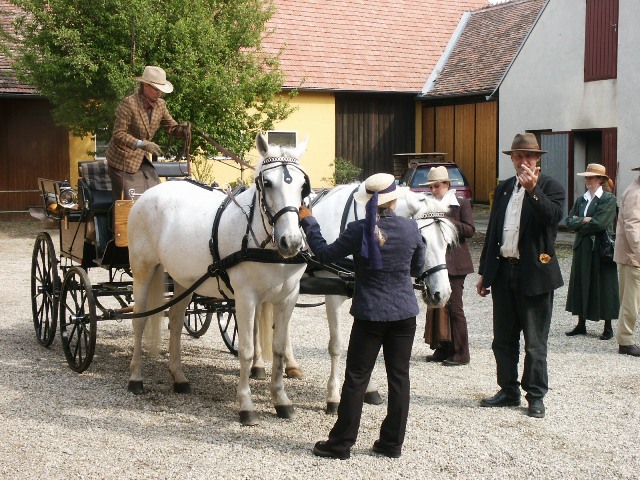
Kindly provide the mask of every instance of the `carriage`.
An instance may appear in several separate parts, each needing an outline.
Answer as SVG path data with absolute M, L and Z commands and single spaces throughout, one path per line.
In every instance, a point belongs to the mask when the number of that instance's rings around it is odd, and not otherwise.
M 49 231 L 43 231 L 37 236 L 33 250 L 31 276 L 31 294 L 33 321 L 37 341 L 46 348 L 52 344 L 59 324 L 63 349 L 69 366 L 76 372 L 82 372 L 90 366 L 95 352 L 97 325 L 99 321 L 116 319 L 118 314 L 131 312 L 133 303 L 132 282 L 127 245 L 118 245 L 112 226 L 112 192 L 105 162 L 98 160 L 79 163 L 78 189 L 73 189 L 68 182 L 38 178 L 38 185 L 42 198 L 42 207 L 29 210 L 32 216 L 41 220 L 46 230 L 58 230 L 57 249 Z M 208 298 L 195 295 L 185 313 L 184 328 L 193 338 L 205 334 L 215 314 L 223 342 L 230 352 L 237 356 L 237 331 L 233 301 Z M 153 162 L 159 176 L 169 180 L 187 180 L 187 162 Z M 92 282 L 88 274 L 93 269 L 103 270 L 104 281 Z M 171 294 L 173 286 L 171 278 L 167 276 L 167 293 Z M 105 303 L 105 298 L 113 298 L 117 303 L 116 308 Z

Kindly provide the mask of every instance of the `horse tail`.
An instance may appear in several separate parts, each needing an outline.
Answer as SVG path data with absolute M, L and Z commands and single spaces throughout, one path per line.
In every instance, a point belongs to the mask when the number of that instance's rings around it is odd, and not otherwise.
M 162 320 L 164 317 L 164 311 L 154 315 L 150 315 L 147 319 L 144 334 L 144 341 L 148 351 L 151 356 L 156 357 L 159 355 L 159 348 L 161 337 L 161 332 Z M 164 266 L 158 265 L 154 273 L 149 286 L 147 306 L 149 311 L 160 306 L 165 303 L 165 293 L 166 287 Z
M 257 321 L 258 335 L 264 361 L 273 361 L 272 349 L 274 320 L 273 311 L 273 304 L 266 302 L 261 305 Z

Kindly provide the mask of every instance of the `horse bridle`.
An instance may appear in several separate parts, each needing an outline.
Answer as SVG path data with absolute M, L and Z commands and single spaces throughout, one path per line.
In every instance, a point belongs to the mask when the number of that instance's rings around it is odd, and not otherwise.
M 444 212 L 428 212 L 416 217 L 413 217 L 415 221 L 422 220 L 432 220 L 419 227 L 420 231 L 425 228 L 429 227 L 435 223 L 440 223 L 442 218 L 446 216 Z M 446 263 L 442 263 L 434 266 L 424 271 L 416 280 L 419 282 L 424 282 L 427 277 L 439 271 L 448 269 Z

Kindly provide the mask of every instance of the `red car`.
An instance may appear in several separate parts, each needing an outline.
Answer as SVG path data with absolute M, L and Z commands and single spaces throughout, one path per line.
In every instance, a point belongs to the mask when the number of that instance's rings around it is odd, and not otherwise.
M 453 162 L 422 162 L 414 163 L 412 162 L 400 181 L 400 185 L 409 186 L 411 191 L 421 192 L 428 191 L 426 185 L 428 173 L 432 167 L 445 166 L 448 172 L 448 176 L 451 180 L 451 188 L 456 190 L 459 196 L 463 196 L 473 202 L 472 190 L 462 170 Z

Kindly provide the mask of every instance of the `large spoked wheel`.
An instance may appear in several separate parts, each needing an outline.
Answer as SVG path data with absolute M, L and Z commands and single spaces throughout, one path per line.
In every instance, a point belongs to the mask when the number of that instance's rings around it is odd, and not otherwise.
M 91 363 L 95 352 L 97 323 L 96 310 L 96 305 L 90 281 L 86 272 L 78 267 L 71 267 L 65 276 L 60 297 L 60 330 L 63 347 L 68 364 L 75 371 L 79 373 L 87 369 Z
M 186 330 L 190 336 L 197 338 L 201 337 L 208 329 L 212 320 L 213 312 L 206 308 L 206 306 L 199 302 L 195 294 L 187 308 L 184 319 L 184 325 Z
M 225 302 L 220 310 L 217 311 L 218 324 L 222 338 L 226 346 L 231 353 L 236 356 L 238 355 L 238 336 L 236 316 L 235 306 L 229 304 Z
M 54 340 L 57 326 L 58 298 L 60 286 L 60 280 L 58 270 L 58 261 L 55 256 L 55 251 L 50 235 L 46 232 L 41 232 L 35 242 L 32 259 L 31 280 L 31 294 L 33 321 L 37 340 L 42 346 L 49 347 Z

